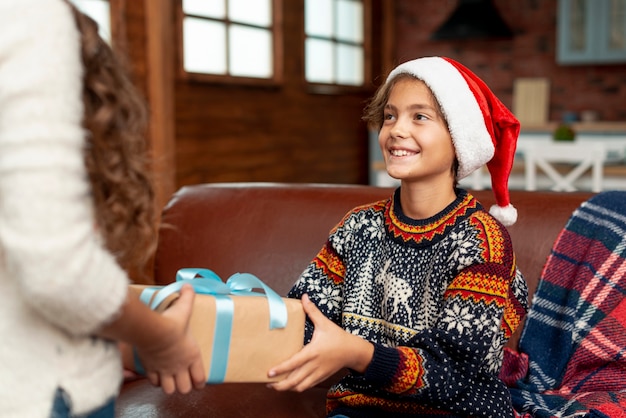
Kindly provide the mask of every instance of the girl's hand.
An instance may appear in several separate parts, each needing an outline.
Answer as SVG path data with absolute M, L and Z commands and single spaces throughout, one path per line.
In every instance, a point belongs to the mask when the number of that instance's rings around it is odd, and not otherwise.
M 166 329 L 157 342 L 136 347 L 148 378 L 152 384 L 160 386 L 167 395 L 175 392 L 188 393 L 194 388 L 202 388 L 206 380 L 206 376 L 199 347 L 189 331 L 188 326 L 195 294 L 191 286 L 186 285 L 181 289 L 180 296 L 171 307 L 162 313 L 163 320 L 167 322 Z
M 331 376 L 338 371 L 345 367 L 350 368 L 358 372 L 364 372 L 372 359 L 374 348 L 371 343 L 355 335 L 350 334 L 324 316 L 319 310 L 309 299 L 307 295 L 303 295 L 302 302 L 304 310 L 314 325 L 314 332 L 310 343 L 305 346 L 302 350 L 268 372 L 268 376 L 272 377 L 283 374 L 288 374 L 284 380 L 267 385 L 279 391 L 290 390 L 300 392 L 312 387 Z

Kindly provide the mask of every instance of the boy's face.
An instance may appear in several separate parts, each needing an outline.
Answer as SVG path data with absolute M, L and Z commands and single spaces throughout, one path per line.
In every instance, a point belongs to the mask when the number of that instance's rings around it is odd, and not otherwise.
M 384 110 L 383 124 L 379 134 L 379 142 L 389 175 L 402 181 L 436 185 L 454 185 L 454 177 L 452 168 L 455 160 L 455 150 L 446 122 L 440 112 L 431 91 L 422 81 L 412 78 L 402 78 L 393 86 L 387 103 Z

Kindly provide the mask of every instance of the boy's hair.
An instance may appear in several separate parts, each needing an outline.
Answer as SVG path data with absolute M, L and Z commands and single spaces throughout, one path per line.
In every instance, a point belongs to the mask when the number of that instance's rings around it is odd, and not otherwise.
M 367 122 L 368 126 L 371 130 L 379 131 L 383 125 L 384 111 L 393 88 L 399 81 L 407 79 L 422 81 L 418 78 L 408 73 L 401 73 L 379 87 L 371 100 L 365 108 L 362 119 Z M 445 116 L 437 99 L 428 86 L 424 83 L 426 86 L 433 102 L 440 117 L 447 123 Z
M 411 74 L 405 73 L 400 73 L 379 87 L 373 97 L 364 110 L 364 114 L 362 118 L 367 124 L 369 129 L 379 132 L 382 127 L 384 120 L 384 109 L 388 102 L 392 89 L 399 81 L 407 79 L 423 81 Z M 445 122 L 447 127 L 447 120 L 437 99 L 428 86 L 424 83 L 426 86 L 438 114 Z M 455 186 L 458 185 L 456 181 L 459 163 L 457 158 L 455 158 L 452 169 L 455 181 Z
M 85 162 L 90 182 L 94 205 L 96 222 L 108 248 L 124 268 L 141 268 L 151 257 L 156 244 L 156 223 L 154 203 L 154 192 L 147 166 L 147 153 L 144 135 L 147 124 L 147 114 L 146 107 L 112 50 L 98 34 L 98 24 L 66 1 L 73 11 L 81 40 L 81 53 L 83 68 L 83 96 L 84 110 L 83 125 L 86 130 Z

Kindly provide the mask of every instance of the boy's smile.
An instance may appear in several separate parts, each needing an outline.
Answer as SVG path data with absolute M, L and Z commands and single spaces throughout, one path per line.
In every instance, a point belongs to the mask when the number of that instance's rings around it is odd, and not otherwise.
M 403 157 L 415 155 L 419 153 L 419 151 L 411 151 L 404 149 L 397 149 L 393 148 L 391 149 L 390 150 L 390 154 L 394 157 Z

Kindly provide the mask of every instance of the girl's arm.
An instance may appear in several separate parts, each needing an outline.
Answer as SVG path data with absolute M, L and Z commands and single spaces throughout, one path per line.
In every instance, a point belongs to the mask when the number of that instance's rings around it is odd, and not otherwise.
M 174 392 L 188 393 L 192 388 L 200 388 L 204 386 L 206 378 L 199 347 L 189 331 L 188 325 L 195 293 L 191 287 L 187 285 L 181 289 L 180 296 L 173 305 L 161 314 L 153 311 L 140 301 L 136 295 L 129 292 L 119 315 L 116 319 L 99 330 L 98 335 L 123 342 L 136 348 L 149 380 L 155 385 L 160 385 L 165 393 L 170 394 Z

